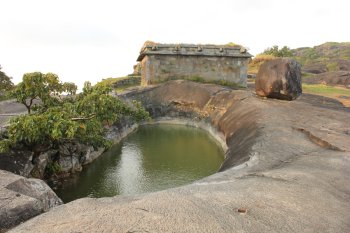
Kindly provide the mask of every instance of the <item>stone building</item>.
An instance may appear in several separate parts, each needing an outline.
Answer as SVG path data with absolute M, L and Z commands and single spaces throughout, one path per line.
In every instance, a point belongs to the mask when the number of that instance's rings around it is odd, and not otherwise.
M 141 85 L 146 85 L 153 84 L 173 79 L 188 79 L 201 80 L 207 82 L 213 82 L 234 83 L 242 86 L 246 86 L 247 74 L 247 66 L 249 59 L 253 56 L 243 47 L 239 46 L 217 45 L 174 44 L 162 44 L 146 42 L 142 48 L 137 61 L 141 63 Z

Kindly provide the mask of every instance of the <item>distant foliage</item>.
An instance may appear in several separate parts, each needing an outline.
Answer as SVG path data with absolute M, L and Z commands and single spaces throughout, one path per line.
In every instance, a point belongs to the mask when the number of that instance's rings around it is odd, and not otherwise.
M 275 56 L 276 57 L 292 57 L 293 55 L 293 53 L 289 47 L 285 46 L 280 49 L 279 48 L 276 44 L 275 46 L 274 46 L 270 48 L 265 49 L 263 53 L 262 54 Z
M 93 86 L 88 81 L 84 85 L 83 92 L 70 98 L 61 98 L 54 101 L 48 100 L 45 98 L 53 98 L 57 94 L 54 90 L 63 90 L 61 89 L 56 89 L 60 83 L 57 76 L 49 76 L 54 78 L 52 84 L 55 88 L 51 87 L 51 95 L 47 95 L 48 91 L 43 91 L 47 85 L 43 85 L 47 80 L 42 77 L 43 75 L 36 74 L 32 76 L 42 81 L 34 80 L 40 90 L 38 90 L 33 87 L 29 88 L 33 92 L 23 92 L 27 94 L 32 93 L 31 97 L 38 96 L 43 97 L 42 101 L 42 105 L 38 106 L 38 110 L 29 114 L 13 118 L 8 129 L 7 138 L 0 141 L 0 151 L 8 150 L 11 147 L 16 147 L 23 146 L 30 149 L 41 147 L 56 147 L 62 143 L 74 141 L 98 147 L 108 147 L 112 143 L 104 138 L 106 126 L 113 124 L 123 116 L 129 116 L 138 121 L 144 120 L 149 118 L 149 113 L 144 110 L 139 103 L 135 102 L 128 104 L 115 97 L 110 95 L 111 87 L 102 85 Z M 62 88 L 66 91 L 75 91 L 74 85 L 67 84 Z M 22 100 L 22 96 L 18 99 Z M 26 90 L 25 88 L 19 90 Z
M 108 78 L 104 79 L 96 84 L 95 86 L 108 86 L 112 88 L 116 91 L 121 91 L 125 89 L 126 88 L 134 86 L 139 86 L 141 83 L 141 76 L 134 75 L 130 75 L 125 77 L 112 78 Z
M 260 67 L 264 62 L 269 61 L 275 59 L 279 57 L 291 57 L 293 56 L 293 52 L 292 51 L 289 47 L 285 46 L 280 49 L 278 49 L 280 48 L 276 45 L 269 48 L 265 49 L 263 53 L 257 55 L 249 62 L 248 67 L 248 73 L 253 74 L 257 74 Z
M 308 68 L 322 70 L 326 69 L 328 71 L 349 70 L 348 66 L 350 59 L 350 42 L 344 42 L 340 43 L 336 42 L 328 42 L 321 45 L 316 46 L 312 47 L 306 47 L 300 48 L 293 50 L 294 58 L 305 67 Z
M 8 92 L 12 90 L 14 87 L 14 85 L 12 81 L 11 80 L 12 78 L 8 76 L 2 71 L 1 70 L 2 68 L 0 64 L 0 100 L 3 99 L 7 98 L 8 94 Z
M 40 72 L 34 72 L 32 73 L 27 73 L 23 75 L 22 82 L 16 85 L 16 86 L 12 93 L 12 96 L 17 99 L 17 102 L 22 103 L 26 107 L 29 114 L 31 113 L 34 104 L 34 100 L 40 100 L 42 103 L 41 108 L 46 108 L 54 105 L 58 105 L 61 100 L 61 95 L 64 93 L 70 96 L 74 95 L 76 93 L 77 87 L 74 83 L 63 83 L 59 81 L 59 77 L 55 74 L 51 73 L 44 74 Z

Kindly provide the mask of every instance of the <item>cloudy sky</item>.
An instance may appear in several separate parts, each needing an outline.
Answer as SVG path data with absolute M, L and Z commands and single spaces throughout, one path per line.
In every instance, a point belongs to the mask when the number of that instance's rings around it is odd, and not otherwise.
M 15 83 L 20 81 L 24 73 L 36 71 L 57 73 L 62 81 L 72 81 L 81 86 L 85 79 L 95 83 L 103 78 L 123 76 L 130 73 L 143 43 L 147 40 L 164 43 L 206 43 L 223 44 L 234 42 L 248 47 L 250 52 L 254 55 L 273 45 L 287 46 L 291 48 L 313 46 L 329 41 L 350 41 L 349 18 L 350 0 L 319 0 L 315 1 L 297 0 L 205 0 L 197 1 L 179 0 L 70 0 L 0 0 L 0 63 L 7 75 L 12 76 Z

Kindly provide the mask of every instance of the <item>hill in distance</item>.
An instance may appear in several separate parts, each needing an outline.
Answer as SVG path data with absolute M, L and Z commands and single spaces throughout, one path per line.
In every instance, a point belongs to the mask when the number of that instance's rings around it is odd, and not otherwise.
M 326 43 L 312 47 L 305 47 L 289 50 L 289 54 L 292 54 L 291 58 L 295 59 L 302 65 L 302 72 L 303 92 L 306 93 L 320 95 L 333 98 L 341 102 L 346 106 L 350 107 L 350 42 L 326 42 Z M 276 59 L 276 56 L 265 54 L 259 54 L 249 63 L 248 72 L 253 77 L 258 71 L 261 64 L 270 60 Z
M 328 42 L 311 48 L 309 47 L 305 47 L 294 49 L 292 51 L 295 59 L 302 64 L 303 70 L 305 73 L 318 74 L 327 72 L 340 71 L 350 71 L 350 42 L 344 42 L 340 43 L 336 42 Z

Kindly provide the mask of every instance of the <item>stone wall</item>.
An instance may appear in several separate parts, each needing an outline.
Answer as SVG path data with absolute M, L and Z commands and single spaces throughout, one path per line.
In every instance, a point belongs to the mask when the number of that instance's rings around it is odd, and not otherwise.
M 231 84 L 236 84 L 242 86 L 246 86 L 247 70 L 247 64 L 252 55 L 247 52 L 247 49 L 239 45 L 214 45 L 208 44 L 204 45 L 200 44 L 171 44 L 149 43 L 146 42 L 141 50 L 137 61 L 141 63 L 141 77 L 142 75 L 141 85 L 146 86 L 146 85 L 158 83 L 174 79 L 185 79 L 208 82 Z
M 191 56 L 175 55 L 177 56 L 169 55 L 148 55 L 142 59 L 142 76 L 141 85 L 147 85 L 166 81 L 174 79 L 195 79 L 202 80 L 206 82 L 210 82 L 223 81 L 227 83 L 235 83 L 242 86 L 246 86 L 247 68 L 248 58 L 217 57 L 213 56 Z

